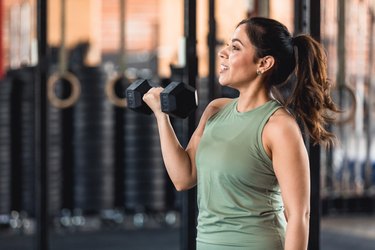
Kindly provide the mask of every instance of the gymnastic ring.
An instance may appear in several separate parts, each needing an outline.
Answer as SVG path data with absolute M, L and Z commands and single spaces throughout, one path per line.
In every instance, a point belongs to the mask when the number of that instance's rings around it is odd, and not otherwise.
M 72 106 L 78 101 L 81 91 L 81 87 L 80 82 L 76 76 L 69 72 L 66 72 L 62 73 L 56 72 L 49 77 L 47 84 L 47 93 L 48 99 L 53 106 L 57 108 L 63 109 L 68 108 Z M 61 99 L 57 97 L 55 92 L 55 88 L 59 80 L 64 80 L 68 82 L 71 86 L 71 94 L 68 98 L 62 99 Z
M 115 92 L 115 83 L 122 79 L 126 79 L 125 76 L 121 75 L 117 75 L 108 81 L 107 82 L 105 88 L 105 92 L 110 102 L 116 106 L 122 108 L 126 108 L 127 106 L 127 102 L 126 98 L 120 98 Z
M 338 86 L 338 90 L 339 92 L 340 88 L 344 91 L 348 91 L 347 92 L 352 100 L 352 104 L 350 107 L 349 111 L 349 115 L 344 119 L 335 119 L 334 122 L 335 124 L 340 125 L 346 124 L 354 120 L 355 116 L 357 103 L 356 96 L 352 88 L 345 84 L 346 85 L 342 85 Z M 341 110 L 341 112 L 344 112 L 346 110 Z

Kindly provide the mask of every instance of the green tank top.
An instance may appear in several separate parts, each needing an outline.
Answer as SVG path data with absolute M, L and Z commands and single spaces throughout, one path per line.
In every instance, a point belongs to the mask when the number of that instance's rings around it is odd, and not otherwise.
M 263 250 L 279 250 L 283 249 L 285 235 L 286 221 L 283 213 L 284 209 L 279 186 L 273 169 L 272 162 L 264 150 L 262 140 L 262 131 L 269 118 L 281 105 L 277 102 L 272 100 L 250 111 L 241 113 L 237 111 L 237 105 L 238 99 L 234 99 L 222 109 L 208 120 L 198 147 L 196 156 L 197 174 L 197 200 L 199 209 L 197 231 L 197 241 L 202 243 L 223 246 L 244 247 L 240 249 Z

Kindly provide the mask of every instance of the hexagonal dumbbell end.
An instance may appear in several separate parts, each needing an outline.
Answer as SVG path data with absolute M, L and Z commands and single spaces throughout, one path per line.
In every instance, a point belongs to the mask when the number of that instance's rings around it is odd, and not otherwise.
M 145 114 L 150 114 L 153 112 L 143 100 L 143 96 L 151 87 L 151 86 L 148 80 L 140 79 L 141 80 L 137 80 L 128 87 L 126 91 L 127 105 L 128 108 L 134 111 Z
M 197 93 L 195 89 L 191 86 L 182 82 L 171 82 L 161 93 L 160 98 L 161 96 L 161 108 L 163 112 L 175 117 L 181 118 L 185 118 L 189 116 L 197 107 L 198 103 L 197 102 Z

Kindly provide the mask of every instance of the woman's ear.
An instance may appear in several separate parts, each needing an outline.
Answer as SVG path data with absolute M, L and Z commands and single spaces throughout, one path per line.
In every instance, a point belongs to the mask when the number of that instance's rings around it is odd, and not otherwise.
M 261 73 L 261 74 L 265 73 L 269 70 L 274 66 L 275 60 L 273 56 L 266 56 L 264 57 L 259 59 L 259 62 L 258 69 Z

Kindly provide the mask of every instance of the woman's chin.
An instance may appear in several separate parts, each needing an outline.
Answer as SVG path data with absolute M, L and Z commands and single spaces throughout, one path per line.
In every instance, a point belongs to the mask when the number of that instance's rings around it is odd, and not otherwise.
M 223 87 L 231 87 L 231 86 L 228 82 L 222 81 L 219 80 L 219 84 Z
M 222 86 L 228 86 L 228 81 L 227 83 L 224 78 L 223 80 L 220 76 L 218 79 L 218 83 Z

